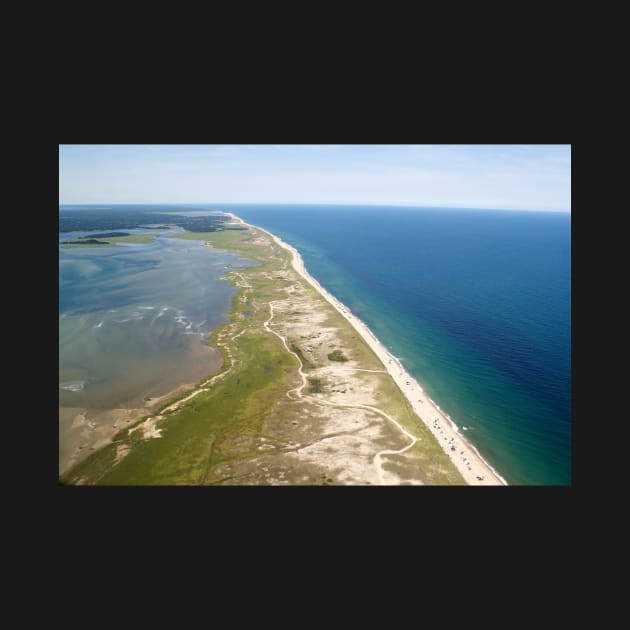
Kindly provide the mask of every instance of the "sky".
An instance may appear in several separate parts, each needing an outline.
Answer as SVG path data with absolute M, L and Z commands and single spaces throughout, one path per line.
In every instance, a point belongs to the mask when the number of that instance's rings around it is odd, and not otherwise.
M 173 203 L 250 203 L 395 205 L 564 211 L 571 212 L 571 145 L 173 145 L 87 145 L 59 145 L 59 204 Z

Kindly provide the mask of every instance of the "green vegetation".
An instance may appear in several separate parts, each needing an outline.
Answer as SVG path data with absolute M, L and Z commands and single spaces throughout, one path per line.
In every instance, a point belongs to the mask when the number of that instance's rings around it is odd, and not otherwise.
M 101 238 L 120 237 L 129 236 L 130 234 L 126 232 L 107 232 L 109 233 L 105 233 L 93 234 L 89 236 L 92 238 L 97 238 L 95 239 Z
M 348 358 L 344 356 L 342 352 L 339 350 L 334 350 L 334 351 L 328 354 L 328 359 L 332 361 L 343 362 L 349 361 L 348 360 Z
M 299 358 L 301 362 L 303 367 L 306 371 L 308 369 L 312 369 L 316 366 L 305 358 L 301 350 L 295 343 L 291 343 L 290 348 Z
M 67 248 L 80 247 L 112 247 L 116 246 L 112 243 L 104 241 L 99 241 L 95 239 L 87 239 L 83 240 L 68 241 L 61 243 L 61 247 Z
M 354 328 L 331 306 L 327 302 L 322 307 L 322 311 L 327 312 L 328 316 L 323 325 L 335 327 L 342 347 L 345 348 L 350 356 L 365 369 L 382 370 L 383 366 L 381 362 L 373 351 L 363 340 Z
M 111 244 L 107 241 L 103 241 L 93 238 L 82 237 L 82 238 L 72 241 L 66 241 L 65 243 L 69 245 L 80 245 L 84 244 L 97 245 L 107 245 Z
M 145 229 L 147 225 L 157 224 L 164 225 L 175 225 L 194 232 L 211 232 L 222 227 L 230 218 L 220 213 L 201 216 L 186 216 L 181 214 L 147 210 L 130 207 L 94 209 L 87 212 L 79 210 L 64 208 L 59 213 L 59 232 L 132 229 L 136 228 Z M 160 227 L 150 229 L 164 229 Z
M 75 240 L 62 242 L 62 247 L 104 247 L 102 246 L 112 247 L 119 242 L 130 243 L 147 244 L 152 243 L 157 235 L 156 233 L 138 234 L 129 234 L 121 232 L 117 233 L 113 232 L 108 235 L 110 241 L 101 241 L 91 236 L 81 237 Z M 101 234 L 102 237 L 106 236 L 105 234 Z
M 321 379 L 315 378 L 308 378 L 309 387 L 308 390 L 309 393 L 322 393 L 323 391 L 322 383 Z
M 208 240 L 212 239 L 214 242 L 216 233 L 217 232 L 185 232 L 181 233 L 171 234 L 172 238 L 177 238 L 187 240 Z
M 156 439 L 142 439 L 142 428 L 130 433 L 133 428 L 146 420 L 147 416 L 116 434 L 112 443 L 93 453 L 63 476 L 60 482 L 65 484 L 142 485 L 195 485 L 213 482 L 212 469 L 223 463 L 256 455 L 256 451 L 236 447 L 240 440 L 260 435 L 265 418 L 292 385 L 296 385 L 297 361 L 276 336 L 263 333 L 262 325 L 269 315 L 268 302 L 276 297 L 277 281 L 252 274 L 261 270 L 274 268 L 284 259 L 282 255 L 271 261 L 267 260 L 260 247 L 251 245 L 248 233 L 243 230 L 197 235 L 197 239 L 206 240 L 211 236 L 213 245 L 249 254 L 259 265 L 237 270 L 240 276 L 247 276 L 251 286 L 248 290 L 250 316 L 243 319 L 243 288 L 234 295 L 228 323 L 210 335 L 210 343 L 220 349 L 224 362 L 219 374 L 226 375 L 177 410 L 163 417 L 156 425 L 162 436 Z M 259 326 L 257 331 L 236 336 L 245 323 L 250 327 Z M 130 451 L 116 464 L 116 458 L 120 446 Z M 170 400 L 151 416 L 157 415 L 176 400 Z
M 216 465 L 235 457 L 252 456 L 252 452 L 233 454 L 234 443 L 243 435 L 255 435 L 260 433 L 265 416 L 285 393 L 289 385 L 288 377 L 295 368 L 294 358 L 286 352 L 278 339 L 267 336 L 242 335 L 235 344 L 239 357 L 238 365 L 207 392 L 203 392 L 181 408 L 158 422 L 157 427 L 162 430 L 162 438 L 143 440 L 140 435 L 141 429 L 128 436 L 128 429 L 120 433 L 120 440 L 93 454 L 72 470 L 66 479 L 67 483 L 75 483 L 83 477 L 91 483 L 110 485 L 126 484 L 137 485 L 147 484 L 186 485 L 204 484 L 210 470 Z M 113 467 L 117 446 L 124 443 L 133 449 L 120 463 Z M 263 365 L 273 365 L 273 371 L 265 370 Z
M 271 261 L 260 246 L 252 243 L 252 239 L 246 231 L 223 230 L 214 232 L 186 232 L 172 235 L 173 238 L 181 238 L 187 240 L 203 240 L 209 243 L 213 248 L 232 251 L 239 253 L 246 259 L 264 264 L 256 270 L 273 270 L 278 267 L 278 263 L 291 260 L 290 252 L 279 248 Z M 273 280 L 257 280 L 257 284 L 271 288 L 279 283 Z
M 148 233 L 146 234 L 134 234 L 122 237 L 118 237 L 110 238 L 110 241 L 116 243 L 120 242 L 127 243 L 148 244 L 153 242 L 158 234 L 156 233 Z

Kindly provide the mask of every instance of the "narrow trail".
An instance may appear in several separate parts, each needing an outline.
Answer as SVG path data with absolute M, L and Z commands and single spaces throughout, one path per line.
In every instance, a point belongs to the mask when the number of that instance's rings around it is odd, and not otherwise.
M 324 401 L 302 394 L 302 391 L 307 383 L 307 377 L 303 370 L 303 364 L 299 356 L 289 348 L 285 337 L 275 331 L 270 327 L 270 323 L 274 315 L 274 302 L 269 302 L 270 312 L 269 318 L 262 324 L 265 329 L 279 338 L 288 352 L 297 358 L 299 365 L 298 371 L 302 380 L 301 385 L 288 391 L 287 395 L 290 399 L 295 400 L 301 399 L 322 406 L 342 408 L 363 409 L 371 411 L 385 418 L 394 424 L 405 435 L 411 440 L 410 444 L 398 450 L 385 449 L 378 452 L 374 457 L 374 464 L 376 468 L 380 485 L 386 485 L 384 479 L 384 472 L 381 459 L 383 455 L 390 455 L 401 454 L 414 446 L 418 440 L 418 438 L 405 429 L 398 421 L 388 414 L 377 408 L 369 405 L 336 403 L 327 401 Z M 384 372 L 380 370 L 364 370 L 356 369 L 361 371 L 376 372 Z M 291 395 L 295 392 L 295 396 Z

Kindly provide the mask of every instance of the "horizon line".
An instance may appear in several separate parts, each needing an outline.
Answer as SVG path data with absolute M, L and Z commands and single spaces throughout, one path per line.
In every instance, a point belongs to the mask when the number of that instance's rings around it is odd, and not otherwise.
M 182 206 L 201 205 L 266 205 L 287 206 L 291 205 L 300 206 L 356 206 L 417 208 L 421 209 L 426 208 L 461 209 L 480 210 L 516 211 L 539 212 L 550 212 L 571 214 L 571 209 L 557 208 L 526 208 L 504 207 L 459 206 L 439 204 L 428 205 L 404 204 L 397 203 L 393 204 L 383 203 L 356 202 L 350 203 L 328 202 L 243 202 L 236 201 L 224 202 L 203 201 L 191 202 L 167 201 L 163 202 L 147 201 L 137 202 L 75 202 L 71 203 L 59 202 L 58 206 L 101 206 L 106 205 L 110 206 L 127 205 L 178 205 Z

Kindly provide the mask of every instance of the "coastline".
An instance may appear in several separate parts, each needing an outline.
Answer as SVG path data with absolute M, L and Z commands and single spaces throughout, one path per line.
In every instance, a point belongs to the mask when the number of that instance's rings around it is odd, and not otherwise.
M 103 410 L 96 414 L 89 415 L 88 407 L 60 407 L 60 414 L 64 411 L 72 415 L 72 421 L 66 423 L 64 439 L 69 442 L 67 449 L 68 453 L 64 456 L 59 455 L 58 466 L 58 476 L 62 477 L 87 458 L 90 454 L 111 444 L 116 436 L 121 430 L 137 426 L 142 421 L 156 416 L 159 410 L 171 401 L 177 401 L 190 392 L 196 390 L 196 383 L 183 383 L 159 395 L 154 396 L 142 406 L 119 406 Z M 73 430 L 81 433 L 72 434 Z
M 390 353 L 376 337 L 366 324 L 356 316 L 344 305 L 319 284 L 307 271 L 300 253 L 293 247 L 272 233 L 258 226 L 247 223 L 235 214 L 226 212 L 235 222 L 258 229 L 272 238 L 278 245 L 292 254 L 292 267 L 303 278 L 328 302 L 344 317 L 373 351 L 409 403 L 417 417 L 430 430 L 442 449 L 460 473 L 468 485 L 508 485 L 507 481 L 482 457 L 477 448 L 464 437 L 452 419 L 430 398 L 426 394 L 418 381 L 408 373 L 397 358 Z

